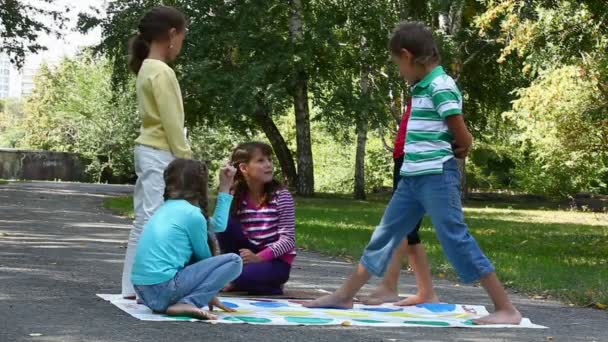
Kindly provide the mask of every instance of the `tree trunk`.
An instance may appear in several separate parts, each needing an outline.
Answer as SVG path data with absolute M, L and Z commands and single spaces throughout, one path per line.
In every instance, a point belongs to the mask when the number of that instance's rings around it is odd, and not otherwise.
M 365 106 L 357 106 L 362 109 L 358 111 L 356 121 L 356 129 L 357 139 L 355 165 L 354 192 L 354 198 L 360 200 L 366 199 L 365 183 L 365 157 L 368 127 L 368 119 L 369 115 L 368 110 L 365 109 Z M 369 96 L 369 87 L 370 67 L 363 62 L 360 78 L 361 76 L 360 82 L 361 98 L 364 102 Z M 365 37 L 362 37 L 361 42 L 361 49 L 364 57 L 367 55 L 367 46 Z
M 297 175 L 294 160 L 290 150 L 279 130 L 270 116 L 262 100 L 258 98 L 258 102 L 256 110 L 254 114 L 254 119 L 263 131 L 270 142 L 273 148 L 277 158 L 287 185 L 291 189 L 295 189 L 297 182 Z
M 469 193 L 467 185 L 466 168 L 466 159 L 457 159 L 458 163 L 458 167 L 461 174 L 461 197 L 463 200 L 468 198 Z
M 298 174 L 296 190 L 299 195 L 310 196 L 314 194 L 314 169 L 311 144 L 310 123 L 310 118 L 308 100 L 308 77 L 302 65 L 298 63 L 295 69 L 293 88 L 294 107 L 296 123 L 297 163 L 297 170 Z M 302 25 L 303 25 L 301 0 L 290 0 L 291 12 L 289 27 L 292 43 L 295 47 L 296 55 L 299 49 L 299 45 L 303 43 L 303 36 Z
M 355 167 L 354 190 L 354 198 L 358 200 L 366 200 L 365 181 L 365 158 L 368 127 L 368 123 L 367 118 L 363 115 L 357 119 L 356 128 L 357 138 Z
M 446 11 L 440 11 L 438 15 L 438 21 L 439 29 L 445 34 L 450 34 L 450 30 L 451 26 L 449 13 Z

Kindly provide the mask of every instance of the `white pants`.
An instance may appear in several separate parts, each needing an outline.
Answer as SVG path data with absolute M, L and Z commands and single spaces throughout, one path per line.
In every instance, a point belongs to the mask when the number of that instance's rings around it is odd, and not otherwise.
M 135 171 L 138 177 L 136 183 L 133 197 L 135 218 L 133 223 L 133 227 L 130 232 L 125 259 L 123 267 L 122 282 L 122 293 L 123 297 L 135 296 L 135 291 L 131 282 L 131 273 L 137 246 L 139 240 L 145 224 L 154 213 L 163 203 L 163 197 L 165 186 L 163 175 L 165 169 L 175 158 L 170 152 L 141 145 L 136 145 L 134 152 Z

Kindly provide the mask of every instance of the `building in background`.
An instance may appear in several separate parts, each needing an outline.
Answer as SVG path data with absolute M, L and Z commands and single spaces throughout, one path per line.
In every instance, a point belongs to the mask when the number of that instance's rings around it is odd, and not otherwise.
M 11 80 L 12 66 L 8 57 L 4 54 L 0 54 L 0 99 L 6 98 L 10 96 L 11 84 Z
M 39 70 L 39 66 L 30 65 L 26 65 L 22 70 L 21 75 L 21 96 L 26 97 L 32 94 L 35 84 L 35 77 Z
M 5 54 L 0 54 L 0 99 L 8 98 L 10 97 L 15 98 L 26 97 L 32 94 L 35 84 L 35 77 L 40 68 L 40 63 L 37 59 L 27 60 L 24 66 L 21 70 L 16 69 L 12 64 L 9 57 Z

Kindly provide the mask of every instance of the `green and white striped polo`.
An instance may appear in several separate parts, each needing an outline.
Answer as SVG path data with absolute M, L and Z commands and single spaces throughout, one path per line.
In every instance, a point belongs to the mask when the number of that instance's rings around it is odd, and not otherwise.
M 454 156 L 451 144 L 453 140 L 453 134 L 449 131 L 446 121 L 447 117 L 453 115 L 461 115 L 463 102 L 461 94 L 454 80 L 446 74 L 442 67 L 438 66 L 412 87 L 412 112 L 408 122 L 405 149 L 405 160 L 400 172 L 402 176 L 414 176 L 443 173 L 443 163 L 453 158 Z

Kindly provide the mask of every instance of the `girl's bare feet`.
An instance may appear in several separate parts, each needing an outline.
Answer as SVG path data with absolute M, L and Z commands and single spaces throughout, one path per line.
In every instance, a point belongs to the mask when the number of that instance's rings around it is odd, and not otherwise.
M 380 305 L 386 303 L 392 303 L 396 302 L 400 300 L 400 298 L 397 291 L 390 289 L 385 286 L 380 285 L 367 297 L 363 298 L 362 303 L 368 305 Z
M 185 316 L 203 320 L 217 320 L 217 316 L 205 310 L 203 310 L 191 304 L 178 303 L 171 306 L 167 309 L 166 314 L 170 316 Z
M 337 293 L 333 293 L 333 294 L 321 297 L 317 299 L 307 303 L 303 304 L 304 307 L 313 308 L 324 308 L 347 309 L 353 309 L 353 300 L 351 297 L 350 299 L 342 296 Z
M 395 303 L 394 305 L 401 306 L 409 306 L 426 303 L 439 303 L 439 299 L 438 298 L 434 293 L 429 295 L 425 295 L 418 293 L 416 295 L 410 296 L 400 301 Z
M 522 317 L 519 311 L 515 309 L 509 310 L 499 310 L 487 316 L 474 320 L 473 322 L 478 325 L 484 325 L 503 324 L 516 325 L 520 324 Z

